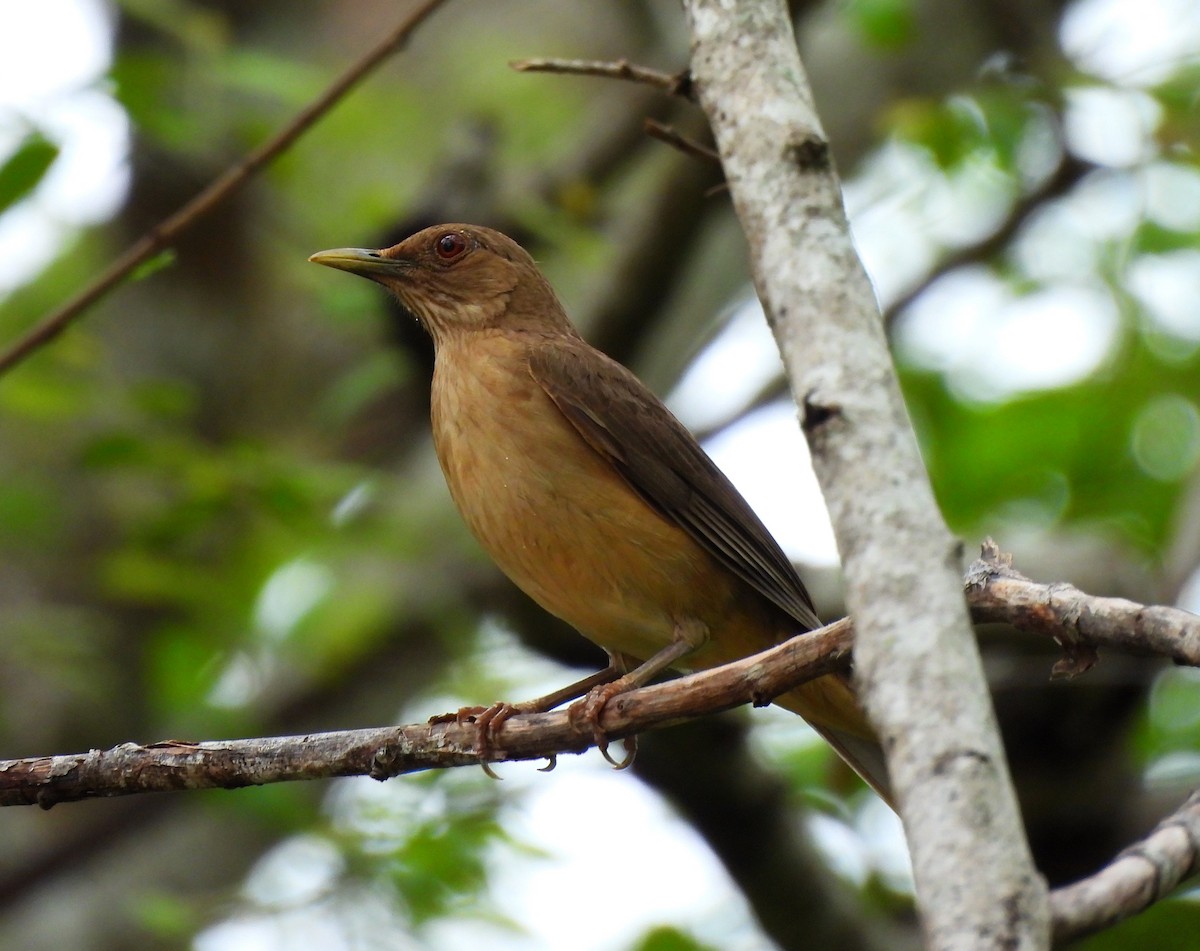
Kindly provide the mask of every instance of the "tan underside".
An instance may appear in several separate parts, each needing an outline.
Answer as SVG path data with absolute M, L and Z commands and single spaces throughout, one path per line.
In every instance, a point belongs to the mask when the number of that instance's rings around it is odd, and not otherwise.
M 434 442 L 452 496 L 474 535 L 507 575 L 541 605 L 606 650 L 644 661 L 671 642 L 679 625 L 703 626 L 710 642 L 686 659 L 687 668 L 705 668 L 757 652 L 789 636 L 791 623 L 748 586 L 716 563 L 687 533 L 652 510 L 581 437 L 523 366 L 524 342 L 497 331 L 477 331 L 462 339 L 440 342 L 431 398 Z M 886 787 L 881 754 L 847 683 L 832 674 L 797 689 L 775 701 L 810 721 L 878 790 Z

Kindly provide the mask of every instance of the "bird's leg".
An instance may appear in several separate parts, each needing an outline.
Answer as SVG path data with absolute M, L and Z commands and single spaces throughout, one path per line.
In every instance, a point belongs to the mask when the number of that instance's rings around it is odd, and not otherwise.
M 595 687 L 609 683 L 624 675 L 628 669 L 625 658 L 621 655 L 609 654 L 609 664 L 605 668 L 564 687 L 538 698 L 514 706 L 514 712 L 546 712 L 566 702 L 583 696 Z
M 454 712 L 430 717 L 429 723 L 453 722 L 458 723 L 474 722 L 477 728 L 475 748 L 478 755 L 485 761 L 493 755 L 496 730 L 508 719 L 517 714 L 546 712 L 566 702 L 583 696 L 593 689 L 617 679 L 628 670 L 625 658 L 610 653 L 607 667 L 555 691 L 528 701 L 513 703 L 500 701 L 488 706 L 465 706 Z
M 644 685 L 708 641 L 709 633 L 706 625 L 691 619 L 675 623 L 673 640 L 640 665 L 616 679 L 596 687 L 569 708 L 569 716 L 577 729 L 589 728 L 597 747 L 606 760 L 617 769 L 627 768 L 632 763 L 636 750 L 636 740 L 632 737 L 626 739 L 627 754 L 624 760 L 617 762 L 607 753 L 608 739 L 598 720 L 606 704 L 615 696 Z

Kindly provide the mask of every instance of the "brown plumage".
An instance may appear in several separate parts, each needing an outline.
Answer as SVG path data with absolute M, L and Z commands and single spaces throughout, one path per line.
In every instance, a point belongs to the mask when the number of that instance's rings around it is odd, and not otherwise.
M 526 252 L 503 234 L 481 227 L 452 223 L 425 230 L 386 250 L 339 249 L 315 254 L 310 260 L 371 278 L 390 290 L 432 336 L 437 354 L 431 395 L 434 443 L 453 498 L 472 532 L 510 578 L 546 609 L 613 654 L 647 663 L 646 677 L 666 664 L 701 669 L 749 655 L 821 624 L 793 566 L 752 510 L 681 423 L 630 371 L 588 345 L 572 327 L 551 287 Z M 844 677 L 829 674 L 774 700 L 806 718 L 873 787 L 887 795 L 883 755 Z

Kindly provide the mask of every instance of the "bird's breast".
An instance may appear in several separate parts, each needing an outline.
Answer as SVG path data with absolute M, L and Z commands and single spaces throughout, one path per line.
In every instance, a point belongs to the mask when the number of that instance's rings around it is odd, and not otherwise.
M 663 518 L 634 493 L 607 461 L 588 446 L 528 372 L 523 343 L 501 335 L 475 335 L 467 341 L 439 348 L 432 397 L 434 443 L 451 493 L 471 531 L 508 576 L 540 604 L 606 648 L 645 659 L 670 640 L 675 620 L 703 613 L 696 599 L 730 597 L 712 584 L 712 561 L 683 530 Z

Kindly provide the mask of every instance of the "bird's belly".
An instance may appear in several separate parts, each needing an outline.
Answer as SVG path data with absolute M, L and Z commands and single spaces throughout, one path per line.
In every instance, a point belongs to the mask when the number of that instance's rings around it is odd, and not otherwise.
M 437 450 L 452 496 L 473 533 L 506 574 L 541 605 L 603 647 L 644 660 L 671 641 L 676 623 L 727 614 L 733 591 L 705 552 L 683 531 L 650 508 L 603 458 L 588 446 L 529 375 L 493 373 L 487 365 L 474 360 L 465 380 L 462 366 L 455 367 L 454 388 L 434 385 L 434 431 Z

